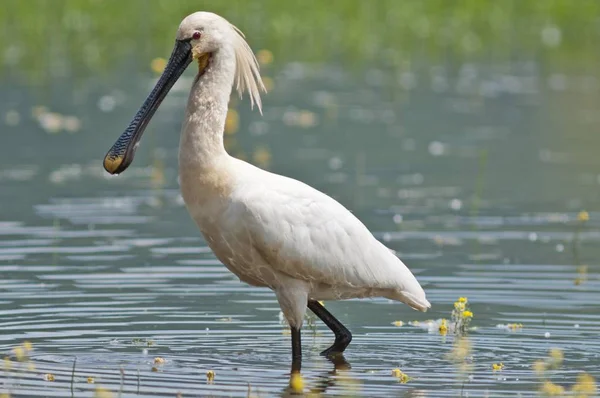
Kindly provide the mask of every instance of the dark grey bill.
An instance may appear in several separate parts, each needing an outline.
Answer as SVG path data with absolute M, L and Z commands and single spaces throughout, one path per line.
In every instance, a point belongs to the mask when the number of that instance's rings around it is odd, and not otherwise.
M 118 139 L 105 156 L 104 161 L 104 169 L 111 174 L 118 174 L 126 170 L 128 166 L 132 163 L 138 145 L 145 129 L 150 120 L 174 84 L 183 73 L 192 60 L 191 43 L 188 41 L 181 41 L 177 40 L 173 51 L 163 73 L 154 88 L 138 111 L 128 127 Z

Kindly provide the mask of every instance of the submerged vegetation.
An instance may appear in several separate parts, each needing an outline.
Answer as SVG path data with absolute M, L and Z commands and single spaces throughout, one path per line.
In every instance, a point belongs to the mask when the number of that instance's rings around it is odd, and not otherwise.
M 540 380 L 539 392 L 541 396 L 558 397 L 562 397 L 567 396 L 581 398 L 588 398 L 595 397 L 598 391 L 595 379 L 589 373 L 579 373 L 573 385 L 569 388 L 552 381 L 552 376 L 558 375 L 558 371 L 562 366 L 564 359 L 563 351 L 554 347 L 549 352 L 547 357 L 542 360 L 535 361 L 532 367 L 534 372 Z
M 600 57 L 594 46 L 600 36 L 598 25 L 600 2 L 593 0 L 580 0 L 575 4 L 569 0 L 508 0 L 499 2 L 427 0 L 394 1 L 338 0 L 327 2 L 312 0 L 296 3 L 265 0 L 259 2 L 206 0 L 200 3 L 193 0 L 154 1 L 134 0 L 124 2 L 113 0 L 33 0 L 6 2 L 0 10 L 0 25 L 3 31 L 0 37 L 0 65 L 9 71 L 24 72 L 29 79 L 44 80 L 51 76 L 96 73 L 118 67 L 124 60 L 141 58 L 146 60 L 135 64 L 150 65 L 155 56 L 165 56 L 169 53 L 177 26 L 182 17 L 201 8 L 221 14 L 240 27 L 246 34 L 254 50 L 269 49 L 276 55 L 275 60 L 308 62 L 345 61 L 377 63 L 404 68 L 420 57 L 450 61 L 457 59 L 465 61 L 489 60 L 493 62 L 539 59 L 573 65 L 591 65 Z

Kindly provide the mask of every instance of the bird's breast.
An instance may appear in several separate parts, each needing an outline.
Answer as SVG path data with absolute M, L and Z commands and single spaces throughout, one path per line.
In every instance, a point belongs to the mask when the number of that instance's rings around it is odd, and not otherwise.
M 254 247 L 252 238 L 236 214 L 236 205 L 231 199 L 231 188 L 223 177 L 215 174 L 199 174 L 189 173 L 184 171 L 180 175 L 181 190 L 183 198 L 189 213 L 199 228 L 207 244 L 219 260 L 242 281 L 251 285 L 273 287 L 275 276 L 273 270 L 264 261 Z

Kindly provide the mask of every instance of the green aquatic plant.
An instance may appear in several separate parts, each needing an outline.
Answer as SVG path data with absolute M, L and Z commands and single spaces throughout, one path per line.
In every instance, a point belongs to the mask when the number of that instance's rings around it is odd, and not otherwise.
M 153 339 L 143 338 L 133 338 L 132 341 L 132 345 L 137 346 L 147 346 L 149 347 L 155 345 L 155 343 Z
M 459 297 L 457 301 L 454 303 L 454 307 L 451 314 L 451 320 L 454 326 L 455 333 L 460 334 L 465 334 L 468 330 L 469 325 L 474 315 L 470 309 L 467 297 Z

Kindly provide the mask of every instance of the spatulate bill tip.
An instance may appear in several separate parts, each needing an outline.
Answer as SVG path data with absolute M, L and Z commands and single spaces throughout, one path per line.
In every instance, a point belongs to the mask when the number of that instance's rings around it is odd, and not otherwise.
M 124 161 L 124 156 L 117 156 L 109 154 L 105 156 L 103 163 L 104 168 L 109 174 L 114 175 L 120 174 L 121 172 L 125 170 L 127 166 Z

